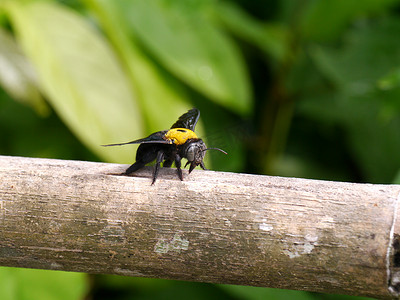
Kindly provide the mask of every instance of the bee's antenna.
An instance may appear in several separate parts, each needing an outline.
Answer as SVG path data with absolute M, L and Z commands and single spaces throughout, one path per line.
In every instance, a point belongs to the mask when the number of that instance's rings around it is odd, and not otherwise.
M 217 150 L 227 155 L 228 153 L 225 151 L 219 148 L 208 148 L 201 151 L 213 150 Z

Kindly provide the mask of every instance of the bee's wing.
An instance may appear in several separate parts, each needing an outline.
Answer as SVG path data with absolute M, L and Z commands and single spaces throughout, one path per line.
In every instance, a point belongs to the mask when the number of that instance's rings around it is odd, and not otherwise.
M 167 131 L 166 130 L 164 131 L 160 131 L 152 134 L 147 137 L 140 139 L 128 142 L 122 143 L 113 144 L 101 145 L 104 146 L 117 146 L 131 144 L 153 143 L 158 143 L 167 144 L 171 143 L 168 141 L 163 139 Z
M 171 126 L 171 130 L 173 128 L 186 128 L 192 130 L 190 131 L 194 131 L 196 125 L 200 116 L 200 112 L 197 108 L 193 108 L 184 114 L 180 116 L 178 120 Z

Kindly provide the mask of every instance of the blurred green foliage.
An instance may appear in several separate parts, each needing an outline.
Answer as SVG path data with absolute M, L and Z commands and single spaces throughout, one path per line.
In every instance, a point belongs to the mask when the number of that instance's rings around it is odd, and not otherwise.
M 400 39 L 400 0 L 305 0 L 301 1 L 279 0 L 257 1 L 179 0 L 0 0 L 0 154 L 131 163 L 134 156 L 135 146 L 102 148 L 101 144 L 128 141 L 168 127 L 184 112 L 191 107 L 198 107 L 202 113 L 198 130 L 209 146 L 221 147 L 229 153 L 229 157 L 222 157 L 217 153 L 209 153 L 207 164 L 218 170 L 374 183 L 400 183 Z M 283 299 L 296 297 L 302 299 L 353 298 L 279 290 L 107 276 L 93 276 L 89 295 L 96 299 L 157 299 L 164 295 L 174 297 L 245 299 Z M 27 289 L 42 299 L 62 299 L 63 288 L 70 286 L 68 299 L 82 299 L 89 289 L 89 280 L 79 274 L 37 271 L 37 278 L 31 271 L 1 268 L 0 277 L 4 287 L 0 289 L 0 299 L 25 299 Z
M 70 273 L 58 271 L 48 272 L 50 271 L 28 269 L 6 268 L 2 267 L 0 270 L 0 296 L 2 300 L 30 300 L 34 299 L 49 300 L 60 300 L 83 299 L 83 295 L 87 294 L 89 285 L 88 284 L 87 275 L 80 273 Z

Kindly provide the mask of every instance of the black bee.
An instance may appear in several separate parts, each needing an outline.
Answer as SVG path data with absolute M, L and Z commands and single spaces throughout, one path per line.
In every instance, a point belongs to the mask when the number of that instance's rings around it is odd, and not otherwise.
M 181 168 L 181 159 L 186 157 L 187 161 L 185 167 L 190 163 L 189 174 L 196 166 L 200 165 L 205 171 L 206 169 L 203 161 L 206 150 L 214 149 L 227 154 L 226 152 L 218 148 L 207 148 L 202 139 L 198 138 L 194 131 L 196 125 L 200 116 L 200 110 L 193 108 L 184 114 L 173 124 L 169 130 L 165 130 L 154 133 L 145 138 L 140 139 L 125 143 L 104 145 L 105 146 L 115 146 L 131 144 L 140 144 L 137 150 L 136 157 L 136 162 L 129 167 L 122 175 L 128 175 L 142 168 L 147 164 L 155 160 L 156 162 L 153 174 L 153 178 L 152 185 L 156 180 L 161 162 L 163 162 L 163 167 L 170 167 L 174 161 L 179 179 L 183 181 L 183 176 Z

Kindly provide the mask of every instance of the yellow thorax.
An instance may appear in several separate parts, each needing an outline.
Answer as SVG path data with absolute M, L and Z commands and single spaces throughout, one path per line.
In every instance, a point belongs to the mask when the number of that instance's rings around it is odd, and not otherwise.
M 166 133 L 164 138 L 169 141 L 170 141 L 171 144 L 181 145 L 185 143 L 188 139 L 196 139 L 198 138 L 196 134 L 191 130 L 186 128 L 174 128 L 172 129 L 171 129 Z

